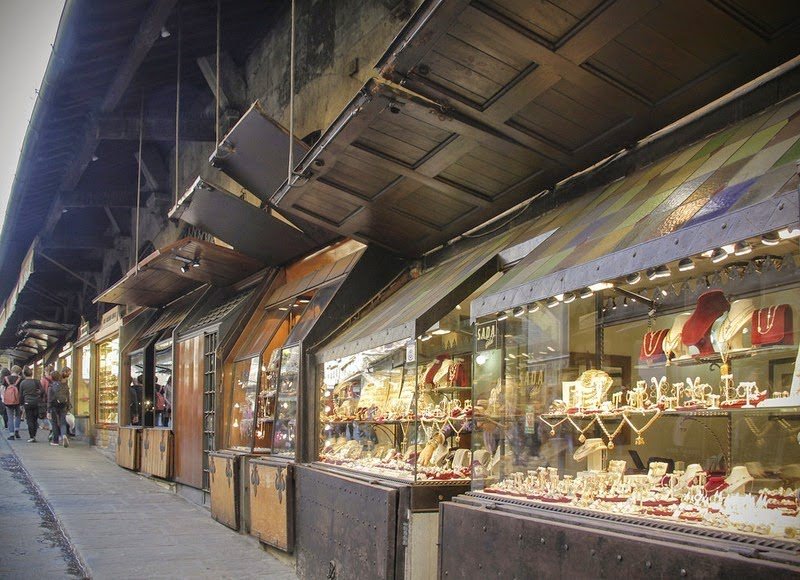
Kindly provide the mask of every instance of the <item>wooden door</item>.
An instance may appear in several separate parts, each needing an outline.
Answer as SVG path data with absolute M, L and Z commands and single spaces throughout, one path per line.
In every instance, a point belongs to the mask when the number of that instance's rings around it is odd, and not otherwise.
M 293 468 L 292 464 L 271 461 L 267 459 L 258 459 L 250 461 L 250 485 L 249 490 L 250 502 L 250 533 L 261 541 L 285 551 L 291 552 L 293 547 L 292 534 L 293 512 Z
M 230 528 L 239 531 L 239 463 L 240 457 L 230 453 L 214 452 L 209 455 L 210 469 L 211 514 L 214 519 Z
M 173 411 L 174 451 L 174 475 L 176 481 L 200 489 L 203 484 L 203 404 L 204 378 L 204 337 L 202 335 L 177 343 L 176 360 L 174 379 L 174 407 Z

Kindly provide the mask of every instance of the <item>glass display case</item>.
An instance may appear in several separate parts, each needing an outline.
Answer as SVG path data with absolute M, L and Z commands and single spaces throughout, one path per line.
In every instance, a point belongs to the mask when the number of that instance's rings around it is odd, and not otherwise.
M 466 484 L 470 476 L 470 442 L 472 434 L 472 331 L 467 300 L 415 339 L 397 341 L 324 363 L 320 372 L 320 462 L 348 470 L 416 484 Z
M 128 376 L 130 381 L 127 394 L 127 405 L 125 405 L 123 423 L 127 425 L 136 426 L 143 425 L 144 414 L 145 386 L 145 353 L 143 348 L 132 353 L 128 357 L 128 368 L 129 372 Z
M 641 523 L 659 519 L 695 529 L 710 529 L 800 543 L 798 500 L 800 489 L 800 379 L 795 317 L 800 313 L 800 230 L 790 228 L 598 283 L 477 320 L 474 368 L 473 490 L 476 494 L 521 504 Z
M 98 424 L 117 424 L 119 420 L 118 412 L 119 394 L 119 340 L 117 336 L 97 343 L 97 392 L 95 417 Z

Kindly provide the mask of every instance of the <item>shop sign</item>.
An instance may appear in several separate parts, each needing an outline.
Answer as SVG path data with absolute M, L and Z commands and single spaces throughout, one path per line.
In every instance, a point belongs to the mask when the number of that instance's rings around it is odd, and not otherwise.
M 482 351 L 494 349 L 498 347 L 497 340 L 497 321 L 489 321 L 491 322 L 480 323 L 476 325 L 476 351 Z
M 406 355 L 405 359 L 406 363 L 411 363 L 416 361 L 416 342 L 411 340 L 406 346 Z

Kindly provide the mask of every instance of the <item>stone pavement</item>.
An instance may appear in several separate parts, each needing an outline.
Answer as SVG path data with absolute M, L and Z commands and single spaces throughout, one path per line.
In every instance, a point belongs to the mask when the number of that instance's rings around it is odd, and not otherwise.
M 293 570 L 259 547 L 255 539 L 235 533 L 212 519 L 207 510 L 195 505 L 148 479 L 121 468 L 85 444 L 74 441 L 69 449 L 47 445 L 44 434 L 40 432 L 38 443 L 26 443 L 26 439 L 0 442 L 0 450 L 11 448 L 42 493 L 89 576 L 94 579 L 173 578 L 259 578 L 281 580 L 296 578 Z M 5 511 L 7 492 L 0 494 L 0 512 Z M 0 528 L 0 538 L 14 527 L 3 524 Z M 45 577 L 64 577 L 67 573 L 43 575 Z M 7 576 L 0 562 L 0 578 Z M 43 576 L 37 573 L 29 577 Z

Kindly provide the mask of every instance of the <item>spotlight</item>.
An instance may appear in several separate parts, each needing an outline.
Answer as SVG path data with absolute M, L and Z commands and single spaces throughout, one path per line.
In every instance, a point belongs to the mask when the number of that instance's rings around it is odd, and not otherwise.
M 526 312 L 526 308 L 524 306 L 515 307 L 512 313 L 515 318 L 518 318 L 523 316 Z
M 679 261 L 678 265 L 678 269 L 680 272 L 684 272 L 692 270 L 696 267 L 692 259 L 687 257 Z
M 200 267 L 200 259 L 196 257 L 196 258 L 193 259 L 191 263 L 191 266 L 195 268 Z
M 187 273 L 189 270 L 189 265 L 187 264 L 183 264 L 180 269 L 182 273 Z
M 170 32 L 166 27 L 162 26 L 160 33 L 161 38 L 167 38 L 171 36 Z
M 616 310 L 617 308 L 616 299 L 612 299 L 612 304 L 611 308 L 612 310 Z
M 528 313 L 532 313 L 536 312 L 540 310 L 540 304 L 537 302 L 535 302 L 528 306 Z
M 423 342 L 430 340 L 432 337 L 433 336 L 429 334 L 425 334 L 419 339 L 422 343 Z
M 649 280 L 653 280 L 668 277 L 672 274 L 670 270 L 666 265 L 662 265 L 657 267 L 648 269 L 646 274 Z
M 564 294 L 563 299 L 564 304 L 568 304 L 572 302 L 576 299 L 576 295 L 572 292 L 568 292 Z
M 627 308 L 628 306 L 628 300 L 626 296 L 623 300 L 623 307 Z
M 91 157 L 92 162 L 95 162 L 99 160 L 99 157 L 96 155 L 92 155 L 92 159 Z
M 660 291 L 663 297 L 666 297 L 668 295 L 668 291 L 666 289 L 662 288 L 661 287 Z
M 768 233 L 761 236 L 761 240 L 762 244 L 769 246 L 773 246 L 780 243 L 780 238 L 778 234 L 774 233 Z
M 734 245 L 734 256 L 741 256 L 746 255 L 751 253 L 753 249 L 751 245 L 748 242 L 744 241 L 743 242 L 739 242 Z
M 589 288 L 593 291 L 598 291 L 611 288 L 613 287 L 613 283 L 607 282 L 599 282 L 601 283 L 596 283 L 589 286 Z
M 594 292 L 589 288 L 588 287 L 581 289 L 579 292 L 580 298 L 585 299 L 590 297 L 594 295 Z
M 637 284 L 641 279 L 641 273 L 637 272 L 628 275 L 625 279 L 626 283 L 630 285 Z
M 501 311 L 503 312 L 498 313 L 496 319 L 498 322 L 501 321 L 508 319 L 508 313 L 505 311 Z
M 710 257 L 712 263 L 718 263 L 723 261 L 728 258 L 728 253 L 724 249 L 720 248 L 716 248 L 712 253 Z
M 792 239 L 800 236 L 800 229 L 796 226 L 785 228 L 778 232 L 778 237 L 783 240 L 784 239 Z
M 555 297 L 551 297 L 546 300 L 546 306 L 549 308 L 553 308 L 559 304 L 559 302 Z

